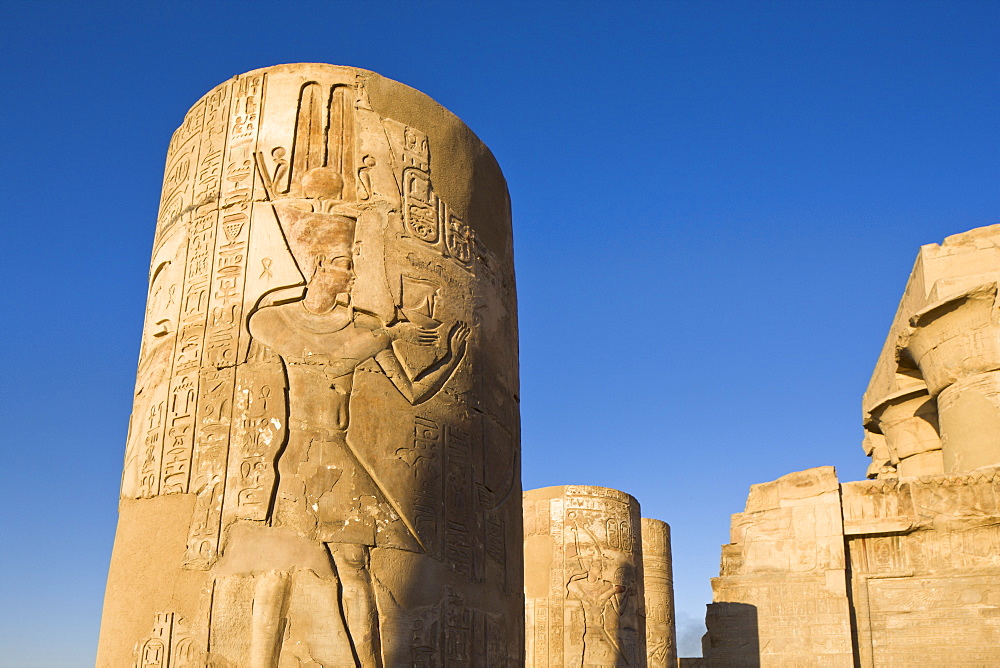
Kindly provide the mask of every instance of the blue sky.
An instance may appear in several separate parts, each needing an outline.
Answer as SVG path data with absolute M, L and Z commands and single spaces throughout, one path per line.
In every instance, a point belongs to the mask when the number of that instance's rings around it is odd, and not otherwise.
M 351 2 L 57 3 L 8 1 L 0 10 L 3 148 L 0 171 L 4 247 L 0 275 L 6 288 L 3 345 L 1 502 L 7 510 L 0 571 L 0 667 L 30 668 L 92 666 L 115 523 L 118 485 L 144 309 L 146 275 L 167 141 L 188 107 L 213 85 L 245 70 L 284 62 L 319 61 L 368 68 L 424 91 L 459 115 L 492 148 L 508 179 L 513 205 L 521 339 L 524 488 L 571 483 L 613 486 L 637 496 L 645 514 L 671 523 L 682 655 L 693 654 L 731 513 L 742 511 L 749 485 L 813 466 L 835 464 L 843 481 L 864 477 L 859 402 L 919 246 L 1000 219 L 1000 3 L 994 2 Z

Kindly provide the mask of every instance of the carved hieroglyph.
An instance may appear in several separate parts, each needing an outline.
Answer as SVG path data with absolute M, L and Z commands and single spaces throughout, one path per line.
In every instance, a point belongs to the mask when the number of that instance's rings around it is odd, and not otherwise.
M 655 519 L 641 518 L 641 538 L 645 601 L 646 651 L 648 668 L 675 668 L 677 660 L 670 530 L 668 523 Z
M 98 659 L 100 666 L 490 666 L 520 665 L 522 655 L 521 510 L 516 323 L 509 202 L 503 176 L 488 150 L 458 119 L 418 91 L 360 69 L 300 63 L 256 70 L 222 83 L 194 105 L 170 143 L 150 274 L 148 305 L 124 466 L 120 519 L 106 597 Z
M 858 664 L 862 666 L 1000 666 L 1000 468 L 984 468 L 969 474 L 925 476 L 918 479 L 850 482 L 841 484 L 845 533 L 849 550 L 853 607 L 856 617 Z
M 639 503 L 628 494 L 608 488 L 588 486 L 564 486 L 533 490 L 524 493 L 525 541 L 525 603 L 527 666 L 534 668 L 641 667 L 646 665 L 644 617 L 643 570 Z
M 909 666 L 1000 666 L 1000 468 L 986 467 L 967 474 L 838 483 L 832 468 L 826 467 L 791 474 L 771 483 L 753 486 L 745 513 L 733 516 L 733 543 L 723 547 L 723 574 L 712 583 L 716 602 L 710 605 L 707 619 L 706 660 L 710 666 Z
M 721 577 L 713 579 L 713 603 L 709 605 L 706 621 L 708 632 L 704 644 L 705 656 L 711 666 L 822 666 L 851 668 L 853 661 L 844 540 L 838 482 L 833 467 L 822 467 L 786 475 L 777 481 L 752 486 L 745 512 L 733 515 L 730 545 L 723 545 Z

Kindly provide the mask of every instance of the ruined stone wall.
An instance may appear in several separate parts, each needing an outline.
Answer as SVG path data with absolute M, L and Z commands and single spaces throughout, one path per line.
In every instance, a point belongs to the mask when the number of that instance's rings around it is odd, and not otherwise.
M 868 481 L 839 484 L 831 467 L 806 470 L 751 489 L 745 512 L 733 516 L 731 544 L 723 546 L 721 576 L 713 581 L 714 598 L 708 610 L 704 660 L 711 666 L 1000 666 L 1000 467 L 1000 305 L 996 293 L 1000 275 L 1000 224 L 949 237 L 944 244 L 923 246 L 864 398 L 865 450 L 872 458 Z
M 713 581 L 714 599 L 708 610 L 705 658 L 711 666 L 956 666 L 1000 665 L 1000 469 L 987 467 L 965 475 L 942 475 L 896 480 L 838 483 L 831 467 L 795 473 L 752 489 L 746 511 L 733 517 L 733 542 L 723 547 L 722 575 Z
M 928 476 L 915 479 L 843 483 L 842 488 L 845 526 L 852 577 L 852 595 L 856 620 L 858 657 L 862 666 L 975 666 L 1000 665 L 1000 468 L 985 468 L 969 474 Z
M 721 576 L 713 580 L 713 603 L 709 605 L 706 622 L 708 629 L 704 651 L 712 666 L 852 666 L 853 660 L 844 537 L 838 484 L 833 467 L 823 467 L 786 475 L 777 481 L 752 486 L 745 512 L 733 516 L 730 544 L 723 546 Z

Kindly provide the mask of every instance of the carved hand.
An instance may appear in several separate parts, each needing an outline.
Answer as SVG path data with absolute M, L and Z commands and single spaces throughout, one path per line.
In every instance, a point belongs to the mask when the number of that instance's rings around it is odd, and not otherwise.
M 394 340 L 398 340 L 419 345 L 432 346 L 439 344 L 440 335 L 437 328 L 429 328 L 420 326 L 410 322 L 399 322 L 391 327 L 389 331 L 390 335 Z
M 449 350 L 455 358 L 461 358 L 464 353 L 471 330 L 466 323 L 460 321 L 453 326 L 449 336 Z

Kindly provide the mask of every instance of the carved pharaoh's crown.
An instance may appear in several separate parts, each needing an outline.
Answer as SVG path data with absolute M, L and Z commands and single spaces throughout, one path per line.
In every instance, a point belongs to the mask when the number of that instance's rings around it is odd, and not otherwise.
M 350 257 L 353 252 L 357 215 L 355 206 L 344 204 L 335 204 L 325 211 L 312 211 L 311 200 L 299 199 L 275 201 L 274 208 L 290 251 L 303 276 L 308 280 L 315 270 L 319 262 L 341 256 Z

